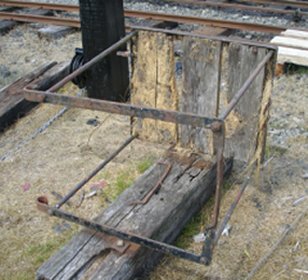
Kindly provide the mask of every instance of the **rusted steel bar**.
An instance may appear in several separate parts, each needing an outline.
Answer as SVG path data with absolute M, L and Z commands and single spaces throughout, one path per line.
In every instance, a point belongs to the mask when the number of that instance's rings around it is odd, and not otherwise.
M 222 233 L 231 217 L 235 209 L 248 185 L 249 182 L 254 171 L 253 164 L 249 173 L 245 178 L 235 199 L 228 210 L 221 224 L 217 230 L 214 237 L 213 246 L 217 245 L 218 241 L 221 236 Z
M 181 36 L 188 36 L 198 38 L 203 38 L 211 40 L 215 40 L 223 42 L 231 43 L 232 42 L 238 43 L 246 45 L 254 46 L 267 48 L 275 50 L 277 49 L 277 46 L 273 44 L 265 42 L 261 42 L 257 41 L 244 39 L 240 38 L 233 38 L 225 36 L 219 36 L 205 35 L 199 34 L 192 32 L 188 32 L 176 30 L 163 29 L 159 28 L 151 27 L 140 26 L 132 25 L 133 26 L 130 26 L 133 30 L 137 30 L 141 31 L 141 30 L 153 32 L 159 32 L 172 35 Z
M 115 151 L 106 159 L 101 162 L 91 173 L 80 182 L 72 189 L 70 190 L 68 194 L 63 197 L 56 205 L 57 206 L 54 207 L 59 208 L 63 205 L 72 197 L 92 178 L 100 171 L 110 162 L 126 147 L 138 136 L 134 135 L 130 137 Z
M 224 159 L 223 152 L 224 154 L 225 136 L 225 128 L 224 123 L 216 123 L 212 126 L 212 130 L 214 135 L 214 146 L 216 155 L 217 163 L 216 181 L 215 200 L 213 215 L 211 224 L 206 228 L 205 233 L 205 240 L 203 246 L 201 256 L 209 262 L 211 262 L 212 258 L 212 254 L 215 246 L 214 242 L 215 233 L 218 221 L 220 209 L 221 195 L 221 190 L 223 185 L 224 163 Z
M 266 12 L 277 13 L 291 14 L 293 10 L 286 10 L 275 8 L 264 7 L 247 5 L 247 2 L 251 3 L 267 5 L 268 6 L 287 6 L 293 8 L 299 8 L 308 9 L 308 3 L 303 1 L 272 1 L 264 0 L 242 1 L 238 1 L 239 3 L 224 3 L 212 1 L 206 2 L 202 1 L 188 0 L 177 0 L 172 2 L 202 6 L 229 8 L 244 10 L 254 10 Z M 53 3 L 32 2 L 26 1 L 1 1 L 0 6 L 12 7 L 29 8 L 43 9 L 60 11 L 73 12 L 79 12 L 79 5 L 72 5 Z
M 223 184 L 224 164 L 224 159 L 223 152 L 224 154 L 225 136 L 225 128 L 223 124 L 219 124 L 220 127 L 218 131 L 213 130 L 214 136 L 214 142 L 216 155 L 217 163 L 217 174 L 215 196 L 215 200 L 214 211 L 212 219 L 212 222 L 209 228 L 210 229 L 216 228 L 218 220 L 220 208 L 221 194 L 221 189 Z
M 70 96 L 59 94 L 49 93 L 28 89 L 24 89 L 24 95 L 27 100 L 35 102 L 42 102 L 63 105 L 69 107 L 73 107 L 94 110 L 123 115 L 127 115 L 133 117 L 154 119 L 169 122 L 189 125 L 211 129 L 212 122 L 221 122 L 221 120 L 198 115 L 194 114 L 174 111 L 157 109 L 146 107 L 135 106 L 133 105 L 116 102 Z
M 277 6 L 281 6 L 283 5 L 295 8 L 303 8 L 308 9 L 308 5 L 307 1 L 303 1 L 295 0 L 297 1 L 283 0 L 276 1 L 260 0 L 252 0 L 248 1 L 243 0 L 239 2 L 242 2 L 255 3 L 268 5 Z
M 75 19 L 67 18 L 61 18 L 53 16 L 43 16 L 27 14 L 20 14 L 8 12 L 0 12 L 0 19 L 10 20 L 22 22 L 38 22 L 46 24 L 63 26 L 67 26 L 71 27 L 80 28 L 80 24 L 79 20 Z
M 158 241 L 145 237 L 130 233 L 127 233 L 106 225 L 102 225 L 92 221 L 76 216 L 72 214 L 56 208 L 48 206 L 48 199 L 45 197 L 40 197 L 37 201 L 37 206 L 39 210 L 44 212 L 52 216 L 55 216 L 63 219 L 80 225 L 95 231 L 111 235 L 126 241 L 141 245 L 150 249 L 162 252 L 163 253 L 171 255 L 198 263 L 208 265 L 209 263 L 207 259 L 200 255 L 200 256 L 169 244 Z
M 195 24 L 199 24 L 208 26 L 228 28 L 228 29 L 247 30 L 258 32 L 263 32 L 268 33 L 279 34 L 287 29 L 285 27 L 273 26 L 260 24 L 235 21 L 217 19 L 200 17 L 169 14 L 164 13 L 148 12 L 139 11 L 131 10 L 125 10 L 125 16 L 129 17 L 149 19 L 153 20 L 166 21 L 171 21 L 180 23 Z
M 0 5 L 0 6 L 11 7 L 28 8 L 37 9 L 41 9 L 58 11 L 75 12 L 79 12 L 79 6 L 77 5 L 71 5 L 55 3 L 45 3 L 39 2 L 19 1 L 3 1 L 1 0 Z
M 279 15 L 281 14 L 286 15 L 294 15 L 296 11 L 297 10 L 286 10 L 279 8 L 263 7 L 259 5 L 257 5 L 259 6 L 236 3 L 223 3 L 215 1 L 205 1 L 185 0 L 176 0 L 177 3 L 184 4 L 189 4 L 200 7 L 220 8 L 225 9 L 230 9 L 240 11 L 240 12 L 245 11 L 250 11 L 257 12 L 265 14 L 272 14 Z M 307 16 L 308 14 L 308 13 L 300 11 L 297 11 L 298 15 L 301 16 Z
M 81 74 L 110 54 L 115 51 L 124 44 L 137 34 L 137 31 L 133 31 L 127 35 L 111 46 L 99 54 L 89 61 L 72 73 L 56 84 L 47 91 L 51 92 L 55 92 L 62 87 L 70 81 L 71 81 L 79 75 Z
M 149 12 L 140 11 L 126 10 L 124 13 L 126 17 L 141 18 L 152 20 L 171 22 L 183 23 L 190 24 L 197 24 L 214 27 L 220 27 L 230 29 L 243 30 L 259 32 L 275 34 L 279 34 L 287 29 L 286 27 L 260 24 L 226 20 L 207 18 L 202 17 L 184 16 L 169 14 Z M 74 19 L 60 18 L 52 16 L 37 16 L 26 14 L 21 14 L 4 12 L 0 12 L 0 19 L 7 19 L 28 22 L 39 22 L 49 24 L 53 24 L 58 25 L 75 27 L 80 28 L 80 24 L 79 19 Z M 305 29 L 296 28 L 297 30 L 301 30 L 305 31 Z
M 158 162 L 158 164 L 166 165 L 165 171 L 159 179 L 155 186 L 146 194 L 142 200 L 139 200 L 131 202 L 130 204 L 134 205 L 135 204 L 142 204 L 142 205 L 146 204 L 155 193 L 160 189 L 161 185 L 168 175 L 172 167 L 173 166 L 169 163 Z
M 268 52 L 268 53 L 262 60 L 248 78 L 242 86 L 229 103 L 227 108 L 219 117 L 219 119 L 224 120 L 225 120 L 240 100 L 242 97 L 247 91 L 257 76 L 261 71 L 264 67 L 267 62 L 271 59 L 274 54 L 273 50 Z
M 275 8 L 276 9 L 265 7 L 247 5 L 246 3 L 247 1 L 239 1 L 243 3 L 223 3 L 211 1 L 207 2 L 202 1 L 184 0 L 175 0 L 176 3 L 190 4 L 194 5 L 203 6 L 217 7 L 238 9 L 243 10 L 254 10 L 266 12 L 277 13 L 291 14 L 293 10 L 286 10 Z M 79 12 L 79 5 L 70 5 L 54 3 L 31 2 L 25 1 L 1 1 L 0 6 L 13 7 L 28 8 L 43 9 L 60 11 L 73 12 Z M 257 4 L 262 4 L 274 6 L 281 6 L 283 5 L 295 8 L 308 8 L 308 3 L 304 2 L 296 1 L 277 1 L 257 0 L 249 1 Z

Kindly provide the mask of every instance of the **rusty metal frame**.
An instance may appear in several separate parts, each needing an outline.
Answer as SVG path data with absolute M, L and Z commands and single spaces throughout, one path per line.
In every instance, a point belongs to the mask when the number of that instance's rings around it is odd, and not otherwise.
M 197 255 L 166 243 L 161 242 L 134 234 L 121 231 L 117 229 L 78 217 L 72 214 L 59 209 L 63 205 L 75 194 L 99 171 L 103 168 L 130 143 L 138 136 L 132 136 L 128 139 L 108 158 L 99 165 L 91 174 L 78 184 L 63 198 L 54 206 L 49 206 L 47 197 L 40 197 L 37 201 L 38 209 L 52 216 L 56 216 L 98 232 L 117 237 L 130 243 L 135 243 L 149 248 L 155 250 L 181 258 L 206 265 L 210 264 L 214 247 L 217 243 L 225 224 L 230 218 L 232 213 L 246 187 L 242 188 L 235 202 L 231 207 L 221 224 L 220 228 L 216 230 L 219 215 L 221 195 L 221 190 L 223 183 L 225 129 L 225 120 L 247 91 L 257 76 L 273 56 L 275 51 L 270 50 L 250 75 L 237 93 L 233 97 L 225 111 L 217 118 L 211 118 L 194 114 L 137 106 L 116 102 L 106 101 L 89 98 L 73 97 L 54 93 L 70 81 L 87 70 L 106 56 L 115 51 L 121 46 L 131 40 L 137 33 L 136 29 L 130 33 L 109 48 L 99 54 L 80 68 L 66 77 L 46 91 L 39 91 L 28 88 L 24 88 L 24 95 L 27 100 L 37 102 L 42 102 L 65 105 L 69 107 L 74 107 L 86 109 L 96 110 L 142 118 L 147 118 L 180 124 L 191 125 L 195 127 L 201 127 L 212 130 L 214 137 L 214 146 L 216 154 L 217 166 L 215 201 L 213 217 L 211 225 L 206 229 L 206 237 L 201 255 Z

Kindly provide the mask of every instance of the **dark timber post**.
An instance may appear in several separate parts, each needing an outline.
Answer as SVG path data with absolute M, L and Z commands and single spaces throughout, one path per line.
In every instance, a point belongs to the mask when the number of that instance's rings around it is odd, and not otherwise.
M 116 42 L 125 35 L 123 0 L 80 0 L 80 15 L 81 21 L 82 39 L 85 61 L 86 62 Z M 91 68 L 87 73 L 86 86 L 89 97 L 115 101 L 125 101 L 127 98 L 127 93 L 129 81 L 128 78 L 128 66 L 127 59 L 122 57 L 117 56 L 115 52 Z

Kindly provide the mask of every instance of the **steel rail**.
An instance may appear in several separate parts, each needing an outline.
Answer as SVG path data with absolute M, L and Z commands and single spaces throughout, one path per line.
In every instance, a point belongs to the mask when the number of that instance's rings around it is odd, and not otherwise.
M 141 18 L 154 20 L 165 21 L 171 21 L 180 23 L 193 24 L 198 24 L 210 26 L 215 27 L 221 27 L 230 29 L 234 29 L 250 31 L 262 32 L 267 33 L 280 34 L 281 32 L 286 30 L 286 27 L 273 26 L 260 24 L 235 21 L 207 18 L 192 16 L 187 16 L 170 14 L 151 12 L 135 11 L 129 10 L 131 11 L 125 11 L 125 16 L 137 18 Z
M 291 10 L 287 10 L 275 8 L 263 7 L 258 6 L 248 5 L 237 3 L 225 3 L 210 1 L 204 1 L 184 0 L 171 1 L 182 4 L 190 4 L 195 6 L 215 8 L 230 9 L 242 11 L 250 11 L 268 14 L 278 14 L 298 16 L 308 16 L 308 13 L 303 11 Z
M 249 0 L 251 1 L 243 0 L 238 0 L 239 2 L 248 3 L 254 3 L 266 5 L 277 6 L 285 5 L 291 7 L 297 8 L 301 8 L 308 9 L 308 3 L 305 1 L 300 1 L 282 0 L 277 1 L 259 0 Z
M 7 12 L 0 12 L 0 19 L 10 20 L 22 22 L 36 22 L 53 25 L 67 26 L 70 27 L 80 28 L 80 23 L 78 19 L 63 18 L 52 16 L 43 16 L 27 14 L 22 14 Z
M 252 2 L 258 4 L 277 6 L 285 5 L 296 8 L 308 8 L 308 3 L 303 2 L 291 1 L 275 1 L 258 0 L 248 1 L 238 1 L 242 3 L 222 3 L 211 1 L 208 2 L 191 0 L 180 0 L 172 1 L 172 0 L 168 2 L 172 2 L 186 4 L 199 5 L 213 7 L 217 7 L 237 9 L 244 10 L 257 10 L 255 11 L 283 14 L 293 14 L 294 11 L 279 9 L 275 8 L 277 9 L 256 6 L 246 5 L 244 3 Z M 51 3 L 32 2 L 24 1 L 1 1 L 0 6 L 10 7 L 29 8 L 42 9 L 71 12 L 79 12 L 79 5 L 74 5 Z M 304 14 L 306 12 L 300 12 Z
M 179 15 L 150 12 L 137 11 L 129 10 L 125 10 L 125 16 L 128 17 L 139 18 L 161 21 L 168 21 L 189 24 L 197 24 L 209 26 L 214 27 L 220 27 L 229 29 L 233 29 L 251 31 L 276 34 L 279 34 L 287 29 L 286 27 L 251 23 L 235 21 L 228 20 L 224 20 L 191 16 L 185 16 Z M 58 25 L 75 27 L 80 28 L 80 23 L 78 19 L 74 19 L 62 18 L 51 16 L 41 16 L 26 14 L 20 14 L 8 12 L 0 12 L 0 19 L 4 19 L 20 21 L 29 22 L 39 22 L 49 24 L 53 24 Z
M 79 6 L 77 5 L 60 4 L 54 3 L 31 2 L 25 1 L 4 1 L 0 0 L 0 6 L 9 7 L 25 8 L 40 9 L 51 10 L 58 11 L 75 12 L 79 12 Z
M 239 38 L 233 38 L 225 36 L 220 36 L 206 35 L 189 32 L 183 31 L 174 30 L 166 29 L 162 29 L 153 27 L 133 26 L 129 26 L 134 30 L 143 31 L 158 32 L 159 32 L 171 35 L 180 36 L 192 36 L 197 38 L 201 38 L 211 40 L 215 40 L 223 42 L 232 43 L 237 43 L 245 45 L 253 46 L 277 50 L 277 45 L 270 43 L 251 40 Z

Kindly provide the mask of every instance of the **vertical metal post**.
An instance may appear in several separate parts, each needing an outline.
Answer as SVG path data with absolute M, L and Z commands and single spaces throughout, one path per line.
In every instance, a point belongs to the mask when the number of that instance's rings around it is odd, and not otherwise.
M 125 34 L 123 0 L 79 0 L 80 6 L 80 13 L 82 38 L 85 60 L 87 62 L 100 53 L 118 41 L 125 36 Z M 116 52 L 114 52 L 87 71 L 86 84 L 86 88 L 88 92 L 88 96 L 94 98 L 115 101 L 126 101 L 129 83 L 127 58 L 117 56 Z

